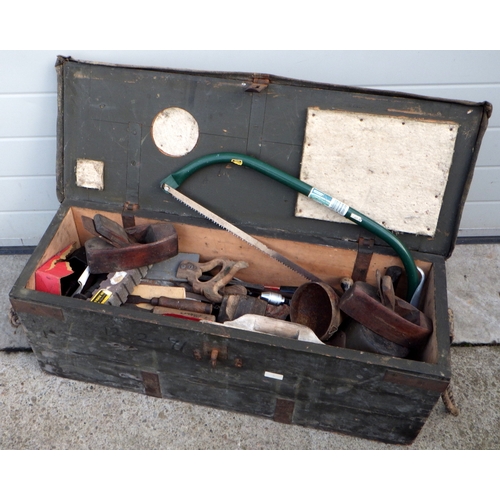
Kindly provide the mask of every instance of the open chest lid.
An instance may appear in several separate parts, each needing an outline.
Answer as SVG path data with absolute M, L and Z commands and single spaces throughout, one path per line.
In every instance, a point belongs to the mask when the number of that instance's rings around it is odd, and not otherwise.
M 395 233 L 410 250 L 451 256 L 479 148 L 491 111 L 491 104 L 447 100 L 400 93 L 315 83 L 267 75 L 184 71 L 167 69 L 129 67 L 83 62 L 60 56 L 55 64 L 58 72 L 58 107 L 57 189 L 59 201 L 96 202 L 118 210 L 131 206 L 141 211 L 204 219 L 160 189 L 160 181 L 193 160 L 208 154 L 230 152 L 252 156 L 312 185 L 359 210 Z M 356 241 L 361 237 L 373 237 L 365 229 L 315 204 L 292 189 L 248 168 L 232 164 L 217 164 L 197 172 L 181 186 L 182 192 L 238 227 L 290 239 L 328 244 L 340 239 Z

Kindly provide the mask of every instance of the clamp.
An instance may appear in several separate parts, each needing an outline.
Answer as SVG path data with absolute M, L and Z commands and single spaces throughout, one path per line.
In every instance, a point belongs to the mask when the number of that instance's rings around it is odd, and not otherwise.
M 236 273 L 240 270 L 248 267 L 248 263 L 241 261 L 234 262 L 230 260 L 217 258 L 205 263 L 197 263 L 187 260 L 182 261 L 179 265 L 177 272 L 177 278 L 184 278 L 190 283 L 195 293 L 201 294 L 214 303 L 221 303 L 223 298 L 219 291 L 227 285 L 234 277 Z M 222 268 L 214 277 L 207 281 L 200 281 L 199 279 L 203 273 L 218 268 Z

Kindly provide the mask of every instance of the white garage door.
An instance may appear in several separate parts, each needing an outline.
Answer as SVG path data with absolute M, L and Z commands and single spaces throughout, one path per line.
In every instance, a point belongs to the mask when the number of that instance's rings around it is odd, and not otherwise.
M 500 51 L 255 51 L 234 52 L 230 51 L 58 51 L 0 51 L 0 156 L 2 164 L 0 171 L 0 247 L 35 246 L 50 222 L 58 206 L 55 183 L 56 127 L 56 77 L 54 66 L 57 55 L 71 56 L 77 59 L 121 64 L 215 71 L 259 72 L 319 82 L 394 90 L 446 98 L 492 103 L 494 111 L 480 151 L 474 178 L 463 214 L 459 237 L 500 237 L 500 113 L 495 112 L 500 96 Z

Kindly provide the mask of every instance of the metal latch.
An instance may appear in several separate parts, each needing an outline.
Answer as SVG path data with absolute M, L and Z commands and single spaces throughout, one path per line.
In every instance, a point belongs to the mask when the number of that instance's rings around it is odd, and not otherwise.
M 215 368 L 217 364 L 217 361 L 226 360 L 228 356 L 227 346 L 217 345 L 219 346 L 212 345 L 204 342 L 202 349 L 203 353 L 206 357 L 209 357 L 212 368 Z
M 138 210 L 139 206 L 137 203 L 133 203 L 128 201 L 123 204 L 122 219 L 122 223 L 124 228 L 130 228 L 136 225 L 135 219 L 134 212 Z
M 245 88 L 245 92 L 255 92 L 259 93 L 266 89 L 268 86 L 270 82 L 269 77 L 264 75 L 259 75 L 261 76 L 254 76 L 252 83 L 246 84 Z
M 218 361 L 224 361 L 228 359 L 228 350 L 227 346 L 223 345 L 215 345 L 210 343 L 204 342 L 201 349 L 195 349 L 193 352 L 194 357 L 198 362 L 204 359 L 208 359 L 212 368 L 216 367 Z M 234 362 L 234 366 L 238 367 L 242 367 L 242 362 L 241 358 L 235 358 Z

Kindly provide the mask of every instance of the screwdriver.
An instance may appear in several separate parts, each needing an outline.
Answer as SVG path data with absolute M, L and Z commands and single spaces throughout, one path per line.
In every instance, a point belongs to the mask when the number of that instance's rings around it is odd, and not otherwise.
M 132 304 L 138 304 L 142 303 L 149 304 L 153 306 L 157 306 L 205 314 L 212 314 L 212 304 L 204 303 L 189 299 L 174 299 L 166 297 L 159 297 L 148 299 L 135 295 L 129 295 L 127 299 L 127 303 Z

